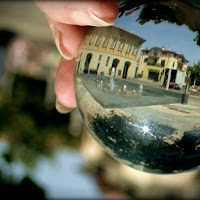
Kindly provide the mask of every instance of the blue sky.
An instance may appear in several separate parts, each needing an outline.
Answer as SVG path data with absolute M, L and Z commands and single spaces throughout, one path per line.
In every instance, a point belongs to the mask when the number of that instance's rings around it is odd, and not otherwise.
M 178 26 L 175 24 L 171 24 L 167 22 L 163 22 L 159 24 L 155 25 L 152 21 L 143 25 L 141 25 L 137 22 L 135 22 L 139 13 L 138 11 L 128 16 L 123 16 L 120 18 L 116 19 L 115 24 L 115 26 L 117 26 L 133 33 L 141 37 L 147 41 L 143 44 L 142 48 L 163 47 L 184 55 L 187 60 L 189 61 L 189 65 L 192 65 L 193 63 L 197 63 L 200 58 L 200 49 L 193 40 L 195 38 L 196 34 L 188 29 L 188 27 L 184 25 L 182 26 Z
M 85 163 L 85 161 L 80 152 L 66 148 L 61 148 L 54 152 L 52 157 L 39 156 L 37 161 L 36 166 L 30 169 L 27 168 L 24 163 L 20 162 L 19 160 L 11 163 L 6 162 L 2 156 L 10 150 L 10 144 L 6 141 L 0 141 L 0 167 L 3 172 L 3 176 L 6 177 L 12 174 L 12 179 L 13 183 L 19 183 L 24 177 L 28 175 L 37 184 L 43 188 L 48 199 L 68 199 L 72 198 L 79 199 L 103 199 L 103 195 L 94 178 L 90 174 L 83 171 L 83 167 Z

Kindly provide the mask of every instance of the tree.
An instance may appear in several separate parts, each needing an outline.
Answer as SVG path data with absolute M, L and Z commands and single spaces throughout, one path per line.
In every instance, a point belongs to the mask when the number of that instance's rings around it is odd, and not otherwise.
M 191 82 L 193 85 L 195 81 L 195 84 L 200 86 L 200 62 L 199 60 L 197 64 L 194 63 L 193 66 L 188 67 L 188 71 L 192 72 L 191 73 L 191 77 L 190 75 L 191 79 Z
M 183 24 L 187 25 L 190 30 L 197 33 L 196 38 L 194 38 L 194 40 L 200 47 L 200 1 L 198 0 L 125 0 L 123 1 L 122 1 L 119 7 L 119 14 L 120 12 L 119 18 L 123 15 L 129 15 L 135 11 L 141 8 L 142 8 L 141 12 L 137 20 L 140 24 L 144 24 L 152 20 L 153 21 L 157 24 L 162 22 L 163 21 L 167 21 L 171 23 L 175 23 L 178 25 L 183 25 Z

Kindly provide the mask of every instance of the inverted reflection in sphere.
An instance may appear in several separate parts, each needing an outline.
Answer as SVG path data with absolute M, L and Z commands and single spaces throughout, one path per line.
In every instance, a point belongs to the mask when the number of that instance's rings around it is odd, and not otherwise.
M 145 1 L 127 1 L 119 6 L 121 16 L 115 21 L 115 26 L 107 27 L 91 27 L 83 43 L 76 61 L 75 74 L 75 88 L 77 103 L 86 127 L 107 153 L 122 163 L 139 170 L 154 173 L 176 173 L 198 169 L 200 164 L 200 100 L 198 96 L 198 83 L 200 86 L 200 77 L 194 74 L 200 69 L 199 57 L 200 53 L 199 43 L 200 13 L 196 1 L 168 1 L 160 0 L 150 4 Z M 190 94 L 193 87 L 197 88 L 196 96 Z M 189 84 L 193 85 L 190 89 Z

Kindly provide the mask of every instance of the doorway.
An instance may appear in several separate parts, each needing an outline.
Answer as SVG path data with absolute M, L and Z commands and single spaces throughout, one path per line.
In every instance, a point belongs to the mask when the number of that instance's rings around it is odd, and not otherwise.
M 130 62 L 125 62 L 124 67 L 122 78 L 126 79 L 127 78 L 128 70 L 131 64 Z
M 89 54 L 87 54 L 84 67 L 84 73 L 88 73 L 89 67 L 91 61 L 92 55 L 90 52 Z

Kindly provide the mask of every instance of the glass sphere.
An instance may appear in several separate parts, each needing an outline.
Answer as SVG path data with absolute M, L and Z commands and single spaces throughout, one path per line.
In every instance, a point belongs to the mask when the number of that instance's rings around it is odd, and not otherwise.
M 194 0 L 160 1 L 154 0 L 149 3 L 145 1 L 126 1 L 119 3 L 119 15 L 114 26 L 106 27 L 91 27 L 83 43 L 76 61 L 75 74 L 75 91 L 77 103 L 85 125 L 93 136 L 108 154 L 120 162 L 136 169 L 147 172 L 163 174 L 168 173 L 177 173 L 199 169 L 200 165 L 200 85 L 200 36 L 200 3 Z

